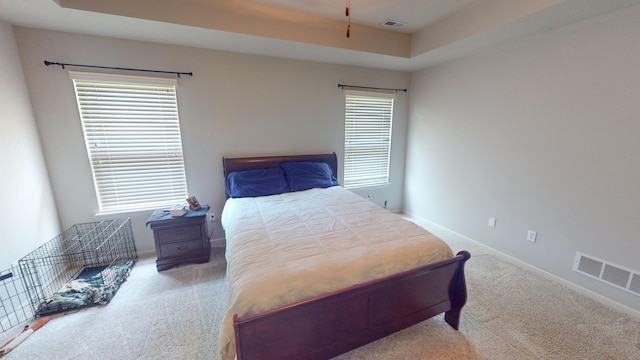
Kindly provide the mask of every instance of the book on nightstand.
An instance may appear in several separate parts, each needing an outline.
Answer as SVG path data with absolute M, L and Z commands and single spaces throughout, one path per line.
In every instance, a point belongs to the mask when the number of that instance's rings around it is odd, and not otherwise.
M 170 210 L 170 215 L 173 217 L 179 217 L 183 216 L 186 212 L 185 207 L 184 205 L 174 205 Z

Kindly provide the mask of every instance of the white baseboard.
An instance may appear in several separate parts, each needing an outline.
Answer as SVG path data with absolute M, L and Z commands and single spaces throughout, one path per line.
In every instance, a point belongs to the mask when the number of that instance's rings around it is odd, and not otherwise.
M 430 221 L 426 220 L 405 212 L 404 215 L 418 225 L 427 229 L 437 229 L 432 232 L 439 231 L 447 234 L 452 237 L 471 242 L 486 249 L 493 254 L 505 260 L 537 273 L 549 280 L 566 286 L 600 303 L 636 318 L 640 319 L 640 311 L 615 301 L 593 291 L 576 284 L 521 260 L 490 247 L 482 243 L 444 227 Z
M 210 240 L 212 248 L 213 247 L 225 247 L 226 245 L 226 239 L 224 238 L 218 238 L 216 239 L 212 239 Z
M 152 250 L 137 251 L 137 254 L 139 258 L 149 257 L 156 256 L 156 252 L 155 249 L 150 249 Z

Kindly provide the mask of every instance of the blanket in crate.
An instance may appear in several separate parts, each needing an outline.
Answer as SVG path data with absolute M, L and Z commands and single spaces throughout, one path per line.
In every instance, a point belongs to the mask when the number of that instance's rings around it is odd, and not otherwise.
M 36 313 L 38 315 L 47 315 L 76 309 L 88 306 L 102 304 L 107 304 L 113 297 L 121 285 L 128 277 L 136 261 L 128 261 L 121 263 L 117 263 L 106 267 L 100 271 L 86 278 L 81 275 L 77 278 L 70 281 L 65 284 L 49 298 L 40 305 Z

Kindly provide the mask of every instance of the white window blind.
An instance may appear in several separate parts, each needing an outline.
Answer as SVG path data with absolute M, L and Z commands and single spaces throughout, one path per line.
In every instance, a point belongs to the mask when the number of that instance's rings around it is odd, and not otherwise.
M 172 79 L 86 73 L 82 72 L 69 72 L 74 86 L 97 196 L 100 213 L 110 213 L 152 209 L 185 202 L 187 191 L 176 95 L 176 80 Z
M 394 99 L 392 94 L 378 93 L 371 93 L 345 90 L 345 148 L 344 171 L 344 186 L 348 188 L 378 185 L 389 183 L 389 169 L 393 106 Z

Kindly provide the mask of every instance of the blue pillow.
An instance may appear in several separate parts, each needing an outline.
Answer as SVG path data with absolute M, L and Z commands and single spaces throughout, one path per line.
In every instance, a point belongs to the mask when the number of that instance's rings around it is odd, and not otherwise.
M 287 183 L 283 172 L 281 168 L 269 168 L 267 169 L 258 169 L 254 170 L 238 171 L 228 174 L 226 183 L 228 195 L 233 198 L 252 197 L 280 194 L 289 191 L 289 187 Z
M 313 188 L 324 188 L 339 185 L 335 177 L 333 177 L 331 168 L 326 162 L 286 162 L 281 164 L 281 166 L 284 170 L 290 191 L 296 191 L 305 190 Z

